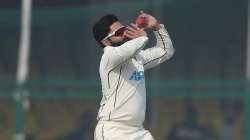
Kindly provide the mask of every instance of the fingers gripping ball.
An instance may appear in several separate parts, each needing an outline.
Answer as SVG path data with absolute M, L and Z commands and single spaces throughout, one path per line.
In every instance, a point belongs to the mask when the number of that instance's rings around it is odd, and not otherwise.
M 136 25 L 139 27 L 145 27 L 146 26 L 146 22 L 145 18 L 139 17 L 136 19 Z

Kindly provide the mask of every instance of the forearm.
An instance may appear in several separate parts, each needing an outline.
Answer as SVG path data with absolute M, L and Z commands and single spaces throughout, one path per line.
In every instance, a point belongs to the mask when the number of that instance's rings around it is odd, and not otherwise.
M 163 24 L 160 24 L 160 26 L 158 30 L 154 32 L 156 39 L 156 46 L 151 49 L 151 54 L 153 58 L 153 59 L 157 59 L 159 60 L 154 62 L 155 63 L 161 63 L 161 62 L 166 60 L 172 57 L 175 51 L 170 37 L 168 33 Z M 161 58 L 159 59 L 157 58 Z
M 142 55 L 145 56 L 143 57 L 148 59 L 144 59 L 145 61 L 144 65 L 146 69 L 154 67 L 171 58 L 173 55 L 175 51 L 175 50 L 173 47 L 172 42 L 168 34 L 168 33 L 164 27 L 164 25 L 160 25 L 160 26 L 159 30 L 155 31 L 154 32 L 154 33 L 156 37 L 156 41 L 157 41 L 155 46 L 151 48 L 145 50 Z
M 148 40 L 148 37 L 144 36 L 134 39 L 129 41 L 118 47 L 114 47 L 110 53 L 109 58 L 109 65 L 110 69 L 112 69 L 117 66 L 123 63 L 128 60 L 128 59 L 133 57 L 136 53 L 138 51 L 142 49 L 146 44 Z
M 164 49 L 165 50 L 171 50 L 175 49 L 173 47 L 172 41 L 168 33 L 163 24 L 158 25 L 161 26 L 156 29 L 159 29 L 154 31 L 154 32 L 156 39 L 156 46 L 154 47 L 160 47 Z
M 146 44 L 148 40 L 148 37 L 144 36 L 140 37 L 139 37 L 135 39 L 129 41 L 125 43 L 119 47 L 115 48 L 116 51 L 118 55 L 119 55 L 125 59 L 132 57 L 134 54 L 135 56 L 135 53 L 143 48 L 144 48 L 144 47 Z

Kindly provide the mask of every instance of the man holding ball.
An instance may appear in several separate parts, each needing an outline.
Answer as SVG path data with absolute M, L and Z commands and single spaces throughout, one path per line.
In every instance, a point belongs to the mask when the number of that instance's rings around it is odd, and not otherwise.
M 124 26 L 115 15 L 108 15 L 104 16 L 97 22 L 96 22 L 93 28 L 93 33 L 95 38 L 104 49 L 100 64 L 99 72 L 101 79 L 103 96 L 101 101 L 97 119 L 99 120 L 95 130 L 95 140 L 154 140 L 150 132 L 144 129 L 143 124 L 145 118 L 146 104 L 146 92 L 144 75 L 144 71 L 154 67 L 171 58 L 175 52 L 170 38 L 163 24 L 159 24 L 155 17 L 142 11 L 141 11 L 136 21 L 136 24 L 131 24 L 128 26 Z M 154 47 L 143 49 L 148 41 L 147 33 L 142 29 L 149 29 L 153 30 L 157 41 Z

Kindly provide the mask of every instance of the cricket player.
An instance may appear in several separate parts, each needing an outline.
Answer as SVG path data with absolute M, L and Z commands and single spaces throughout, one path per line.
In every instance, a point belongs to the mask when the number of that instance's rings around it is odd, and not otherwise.
M 93 33 L 95 38 L 103 48 L 103 53 L 100 64 L 99 71 L 101 79 L 103 97 L 102 98 L 97 118 L 99 120 L 95 130 L 95 140 L 154 140 L 150 132 L 144 129 L 143 124 L 145 118 L 146 102 L 146 93 L 144 71 L 154 67 L 171 58 L 174 53 L 174 49 L 168 33 L 163 24 L 159 24 L 155 17 L 142 11 L 137 17 L 145 19 L 145 24 L 144 29 L 151 29 L 154 33 L 157 41 L 154 47 L 143 49 L 146 45 L 149 39 L 146 32 L 135 24 L 131 24 L 127 26 L 123 25 L 118 19 L 117 17 L 111 14 L 102 17 L 93 27 Z

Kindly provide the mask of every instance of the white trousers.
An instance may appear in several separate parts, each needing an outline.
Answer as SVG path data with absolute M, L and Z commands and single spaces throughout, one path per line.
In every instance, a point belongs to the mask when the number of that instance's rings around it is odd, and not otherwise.
M 149 131 L 144 129 L 143 127 L 129 126 L 122 123 L 115 122 L 109 121 L 99 121 L 96 127 L 95 132 L 94 140 L 154 140 L 152 136 Z

